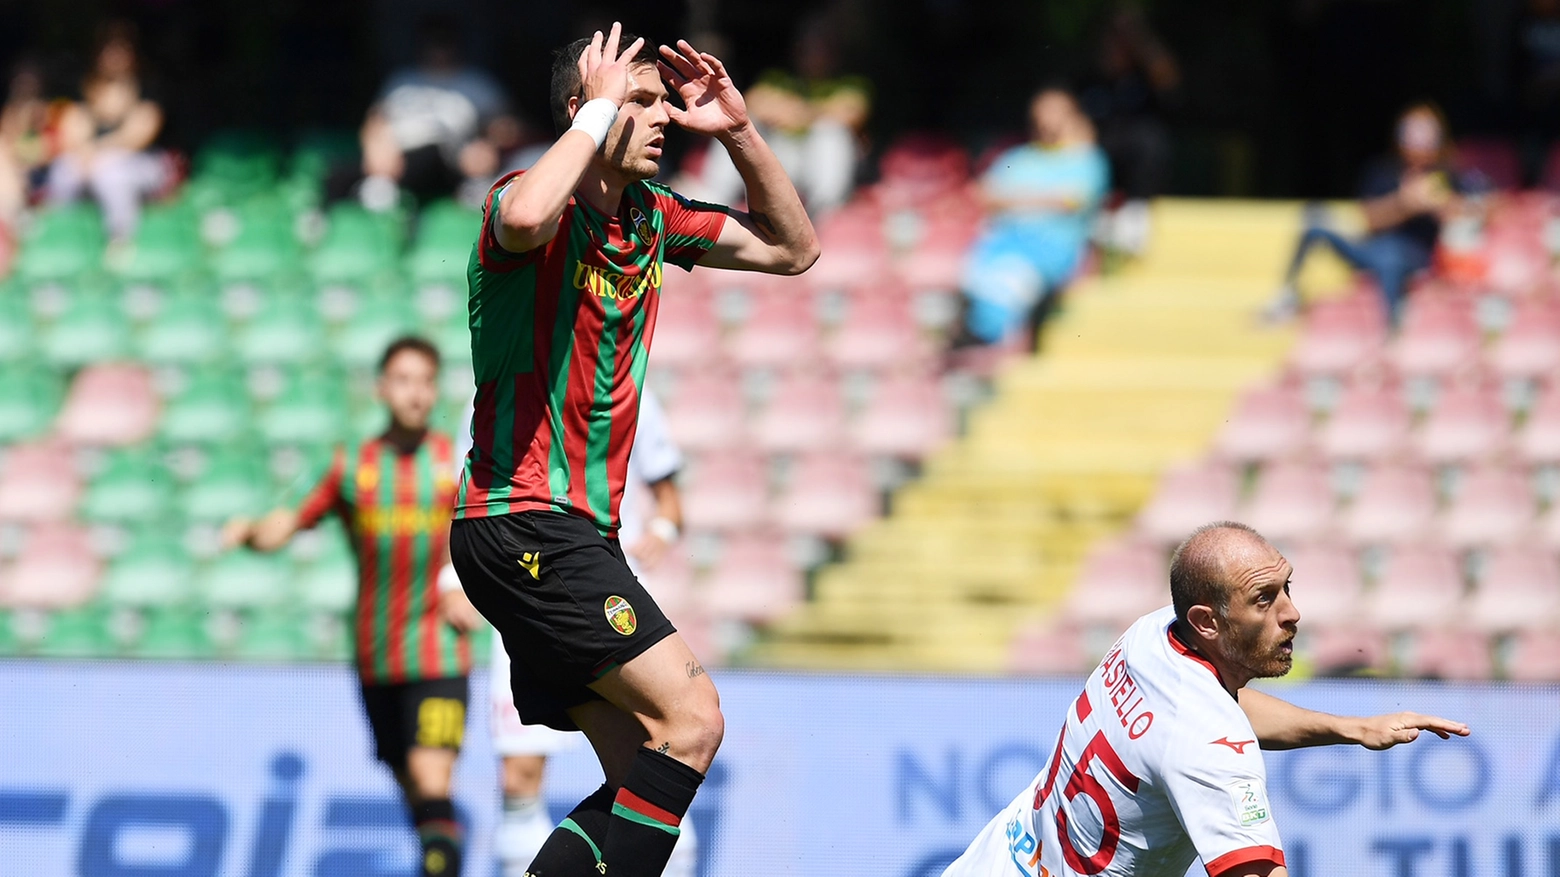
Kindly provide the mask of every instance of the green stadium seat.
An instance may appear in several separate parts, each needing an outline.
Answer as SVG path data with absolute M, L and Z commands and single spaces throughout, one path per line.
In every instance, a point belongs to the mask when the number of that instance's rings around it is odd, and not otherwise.
M 102 586 L 102 598 L 108 605 L 137 608 L 182 606 L 189 603 L 194 594 L 195 567 L 182 545 L 170 538 L 140 541 L 115 559 L 110 566 Z
M 124 358 L 130 350 L 130 323 L 120 308 L 95 297 L 78 296 L 54 324 L 43 334 L 40 352 L 44 361 L 59 368 L 73 368 L 88 364 Z
M 237 658 L 256 661 L 295 661 L 312 657 L 314 650 L 309 638 L 309 632 L 302 620 L 288 613 L 256 613 L 240 620 L 237 641 L 231 653 Z
M 107 616 L 100 605 L 90 605 L 77 609 L 55 611 L 48 615 L 42 639 L 34 648 L 36 654 L 49 657 L 94 657 L 113 655 L 119 648 L 110 631 Z
M 290 176 L 310 179 L 317 182 L 323 180 L 334 166 L 345 163 L 356 164 L 360 149 L 357 133 L 350 129 L 316 129 L 301 133 L 295 143 L 291 154 L 288 168 Z
M 291 598 L 289 565 L 284 557 L 241 549 L 224 553 L 211 562 L 197 577 L 199 594 L 208 606 L 234 610 L 275 608 L 287 605 Z
M 290 298 L 272 297 L 255 317 L 239 331 L 236 346 L 237 355 L 244 364 L 299 364 L 318 360 L 325 351 L 325 333 L 318 314 L 304 302 Z
M 299 267 L 301 256 L 293 225 L 294 218 L 286 203 L 273 193 L 248 199 L 234 207 L 232 214 L 237 224 L 236 235 L 211 259 L 216 274 L 222 282 L 260 281 Z
M 39 367 L 11 366 L 0 371 L 0 443 L 8 444 L 38 436 L 48 429 L 60 407 L 64 391 L 62 379 L 57 372 Z
M 27 282 L 65 280 L 101 267 L 106 238 L 100 215 L 93 204 L 81 203 L 58 207 L 39 213 L 23 240 L 15 266 L 17 276 Z
M 214 652 L 208 628 L 209 617 L 205 612 L 179 607 L 148 610 L 142 614 L 143 626 L 139 636 L 131 648 L 131 655 L 144 658 L 179 660 L 189 660 L 210 657 Z
M 186 520 L 219 524 L 235 516 L 263 514 L 273 503 L 274 497 L 265 463 L 255 455 L 239 456 L 235 454 L 211 460 L 206 470 L 184 489 L 180 498 L 180 504 Z
M 210 181 L 225 189 L 230 198 L 239 198 L 270 189 L 276 181 L 281 161 L 281 153 L 274 139 L 264 132 L 246 131 L 230 131 L 220 133 L 208 139 L 195 158 L 192 177 L 197 180 Z
M 135 450 L 112 455 L 104 468 L 90 483 L 79 511 L 80 517 L 89 523 L 133 524 L 167 519 L 175 506 L 175 480 L 172 474 L 153 453 L 143 450 Z
M 298 598 L 301 606 L 313 613 L 326 614 L 340 614 L 350 611 L 355 602 L 358 584 L 356 561 L 343 534 L 336 532 L 327 535 L 326 546 L 319 557 L 302 567 L 296 578 Z
M 166 402 L 158 433 L 164 440 L 177 444 L 213 444 L 231 441 L 248 432 L 251 422 L 251 406 L 244 381 L 238 375 L 218 370 L 204 370 L 193 375 L 189 386 Z
M 480 223 L 480 212 L 463 207 L 452 201 L 441 201 L 430 205 L 420 215 L 418 236 L 406 259 L 407 272 L 419 286 L 442 283 L 464 288 L 468 263 Z
M 15 633 L 13 625 L 14 620 L 13 613 L 7 610 L 0 610 L 0 657 L 9 657 L 17 655 L 20 651 L 21 645 Z
M 388 215 L 371 213 L 356 205 L 344 203 L 331 208 L 326 235 L 310 259 L 311 273 L 319 283 L 347 282 L 381 272 L 398 264 L 400 240 L 394 214 Z
M 300 375 L 290 382 L 290 386 L 273 401 L 258 423 L 261 436 L 273 444 L 308 445 L 328 444 L 339 440 L 343 433 L 342 413 L 346 407 L 346 397 L 339 384 L 329 381 L 304 379 Z
M 17 290 L 11 289 L 0 292 L 0 363 L 14 363 L 33 357 L 36 344 L 36 335 L 27 305 Z
M 415 331 L 418 327 L 418 318 L 409 300 L 404 298 L 381 298 L 366 302 L 338 333 L 333 346 L 338 361 L 349 368 L 364 369 L 376 367 L 389 343 L 399 336 Z
M 201 228 L 195 211 L 189 205 L 165 205 L 148 209 L 141 218 L 131 245 L 121 258 L 116 259 L 119 274 L 127 279 L 146 282 L 164 281 L 200 267 L 204 256 L 199 233 Z
M 230 347 L 225 318 L 218 301 L 209 295 L 195 296 L 169 296 L 158 313 L 140 332 L 135 347 L 138 358 L 152 365 L 196 366 L 214 362 L 226 355 Z

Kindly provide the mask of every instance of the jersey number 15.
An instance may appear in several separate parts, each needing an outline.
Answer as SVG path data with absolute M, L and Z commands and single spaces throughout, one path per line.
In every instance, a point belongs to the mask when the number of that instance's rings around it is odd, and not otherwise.
M 1136 792 L 1140 782 L 1126 767 L 1101 731 L 1097 731 L 1082 752 L 1062 791 L 1069 803 L 1080 794 L 1087 796 L 1099 811 L 1104 831 L 1095 852 L 1085 858 L 1073 845 L 1069 833 L 1065 807 L 1059 805 L 1056 812 L 1057 833 L 1065 861 L 1072 870 L 1081 874 L 1098 874 L 1108 867 L 1115 856 L 1120 837 L 1120 823 L 1113 803 L 1104 785 L 1089 772 L 1092 763 L 1097 761 L 1129 791 Z M 1034 809 L 1039 810 L 1051 794 L 1057 781 L 1066 731 L 1065 726 L 1058 740 L 1046 781 L 1037 791 L 1033 803 Z

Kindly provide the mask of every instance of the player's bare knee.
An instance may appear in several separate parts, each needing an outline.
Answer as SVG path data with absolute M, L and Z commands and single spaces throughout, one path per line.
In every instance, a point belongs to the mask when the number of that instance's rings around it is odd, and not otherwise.
M 670 744 L 665 751 L 703 773 L 713 760 L 724 737 L 725 721 L 717 700 L 712 697 L 682 712 L 675 721 L 668 723 L 667 738 L 663 745 Z

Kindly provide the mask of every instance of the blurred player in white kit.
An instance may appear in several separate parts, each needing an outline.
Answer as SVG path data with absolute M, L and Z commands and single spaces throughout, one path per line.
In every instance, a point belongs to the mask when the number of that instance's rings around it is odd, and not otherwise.
M 547 757 L 580 744 L 582 735 L 538 725 L 522 725 L 514 705 L 509 678 L 509 660 L 500 638 L 494 636 L 490 672 L 491 724 L 495 750 L 502 760 L 503 815 L 493 843 L 505 877 L 525 877 L 527 867 L 555 828 L 541 793 Z M 671 438 L 664 412 L 654 394 L 646 390 L 641 397 L 638 424 L 620 511 L 619 537 L 632 571 L 655 593 L 655 579 L 646 577 L 680 536 L 680 500 L 674 477 L 683 466 L 682 454 Z M 668 877 L 695 877 L 699 841 L 690 817 L 683 817 L 679 838 L 664 873 Z M 469 407 L 465 427 L 458 434 L 461 444 L 455 458 L 462 461 L 471 444 Z M 441 588 L 460 587 L 452 566 L 441 575 Z
M 1292 567 L 1272 545 L 1245 525 L 1223 522 L 1201 527 L 1176 550 L 1170 572 L 1173 604 L 1141 618 L 1113 645 L 1070 708 L 1050 759 L 1036 780 L 986 826 L 943 877 L 1075 877 L 1182 877 L 1200 856 L 1210 877 L 1287 877 L 1282 842 L 1268 805 L 1264 762 L 1260 751 L 1350 742 L 1378 750 L 1414 740 L 1423 729 L 1443 737 L 1468 734 L 1466 725 L 1413 712 L 1354 719 L 1311 712 L 1243 687 L 1252 679 L 1283 676 L 1292 665 L 1292 645 L 1300 615 L 1289 595 Z

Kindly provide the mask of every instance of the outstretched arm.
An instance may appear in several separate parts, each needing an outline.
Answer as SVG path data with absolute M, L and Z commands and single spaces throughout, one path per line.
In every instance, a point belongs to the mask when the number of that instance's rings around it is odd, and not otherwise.
M 223 528 L 221 541 L 224 550 L 230 550 L 241 546 L 264 552 L 277 551 L 286 545 L 301 527 L 299 514 L 293 509 L 279 508 L 256 520 L 240 517 L 228 521 Z
M 1421 731 L 1429 731 L 1446 740 L 1450 735 L 1467 736 L 1470 732 L 1466 724 L 1438 717 L 1406 712 L 1364 718 L 1338 716 L 1304 709 L 1247 687 L 1240 690 L 1238 702 L 1250 721 L 1262 749 L 1279 750 L 1341 744 L 1357 744 L 1373 750 L 1382 750 L 1417 739 Z
M 820 251 L 815 231 L 797 192 L 774 153 L 753 125 L 742 97 L 720 60 L 711 54 L 698 52 L 686 41 L 679 41 L 677 50 L 662 45 L 660 71 L 681 97 L 686 108 L 668 107 L 671 120 L 689 131 L 715 137 L 730 155 L 745 184 L 749 211 L 732 210 L 714 247 L 698 261 L 700 265 L 781 274 L 801 274 L 815 263 Z

